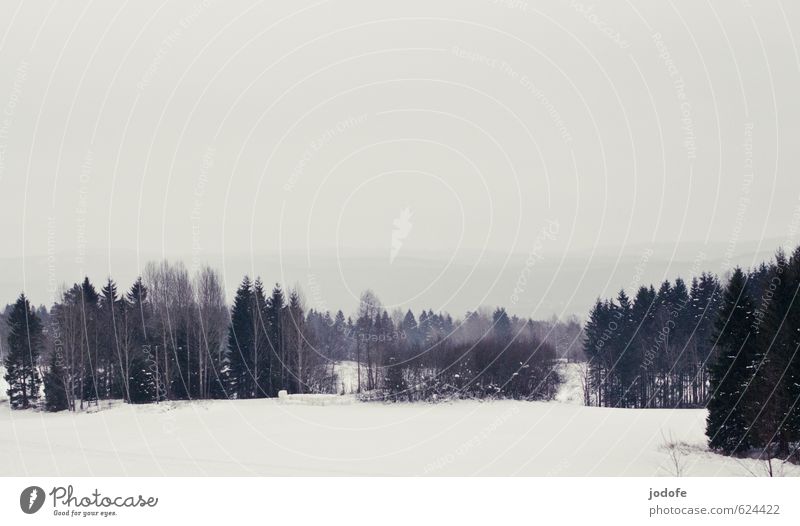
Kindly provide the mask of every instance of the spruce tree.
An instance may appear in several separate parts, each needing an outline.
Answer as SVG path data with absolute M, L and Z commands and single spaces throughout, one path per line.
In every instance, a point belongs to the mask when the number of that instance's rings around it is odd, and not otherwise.
M 116 283 L 109 277 L 101 290 L 98 305 L 98 361 L 97 368 L 103 372 L 100 378 L 100 391 L 104 397 L 128 399 L 127 384 L 127 370 L 129 365 L 120 347 L 121 314 L 123 306 L 118 295 Z
M 410 347 L 418 347 L 421 342 L 417 322 L 413 312 L 409 309 L 406 313 L 401 323 L 400 329 L 402 333 L 402 336 Z
M 92 404 L 93 402 L 96 406 L 99 402 L 98 389 L 96 383 L 97 377 L 95 369 L 92 367 L 91 362 L 87 361 L 84 365 L 82 376 L 81 389 L 81 407 L 83 407 L 83 402 L 87 402 L 87 406 Z
M 512 329 L 510 320 L 504 308 L 497 308 L 493 314 L 493 333 L 498 343 L 502 346 L 508 345 L 513 337 Z M 429 314 L 428 323 L 436 329 L 439 324 L 437 320 L 439 318 L 431 312 Z
M 618 309 L 616 315 L 617 330 L 615 336 L 613 372 L 615 377 L 616 393 L 616 400 L 614 405 L 620 407 L 636 407 L 636 401 L 636 382 L 638 377 L 639 361 L 635 346 L 632 341 L 636 328 L 633 322 L 633 305 L 624 290 L 620 290 L 617 297 Z
M 130 389 L 130 403 L 135 404 L 149 403 L 155 401 L 156 397 L 156 385 L 154 373 L 150 363 L 142 356 L 137 355 L 132 359 L 129 370 L 128 384 Z
M 19 296 L 7 318 L 8 330 L 8 343 L 7 354 L 4 361 L 6 371 L 4 377 L 9 386 L 7 393 L 12 409 L 25 409 L 35 406 L 39 396 L 41 381 L 37 369 L 38 361 L 43 343 L 43 334 L 42 327 L 39 317 L 31 307 L 24 293 Z
M 254 397 L 264 397 L 271 396 L 269 389 L 271 373 L 270 369 L 271 363 L 269 357 L 269 330 L 267 306 L 267 301 L 262 281 L 258 277 L 253 284 L 252 298 L 252 340 L 254 393 Z
M 249 398 L 253 396 L 252 383 L 252 360 L 253 340 L 252 284 L 248 276 L 245 276 L 237 291 L 231 312 L 231 320 L 228 335 L 228 345 L 230 356 L 230 372 L 229 376 L 230 384 L 229 393 L 239 398 Z
M 757 350 L 756 336 L 753 332 L 754 309 L 749 293 L 746 275 L 738 266 L 733 273 L 723 295 L 719 315 L 715 327 L 714 339 L 716 348 L 716 357 L 710 368 L 710 380 L 711 398 L 708 405 L 708 411 L 706 433 L 711 448 L 729 454 L 745 452 L 752 447 L 752 437 L 749 432 L 752 423 L 749 419 L 752 414 L 749 399 L 745 396 L 747 388 L 752 378 L 753 360 Z
M 713 275 L 704 272 L 699 278 L 693 279 L 690 291 L 690 304 L 688 310 L 689 325 L 692 332 L 687 359 L 691 361 L 691 365 L 694 369 L 694 377 L 692 383 L 693 392 L 690 397 L 695 405 L 706 405 L 708 401 L 708 393 L 707 389 L 708 379 L 707 371 L 713 345 L 712 340 L 715 322 L 718 314 L 720 293 L 719 283 Z
M 267 389 L 270 396 L 276 396 L 279 390 L 288 388 L 286 361 L 284 326 L 284 316 L 285 298 L 280 285 L 276 283 L 266 305 L 265 314 L 268 331 L 268 338 L 267 351 L 269 355 L 269 363 L 270 377 Z
M 336 360 L 341 360 L 348 359 L 348 340 L 346 332 L 348 328 L 346 319 L 342 311 L 338 310 L 334 319 L 332 330 L 332 346 L 333 344 L 332 358 Z
M 84 402 L 97 402 L 99 397 L 99 390 L 97 385 L 98 363 L 99 359 L 98 344 L 97 310 L 99 295 L 87 276 L 79 287 L 80 292 L 79 299 L 80 304 L 82 332 L 81 337 L 81 355 L 80 359 L 81 377 L 80 387 L 81 397 L 81 409 Z
M 390 400 L 397 401 L 405 398 L 406 384 L 403 374 L 403 369 L 399 353 L 400 345 L 394 341 L 389 343 L 387 353 L 384 382 L 385 384 L 386 398 Z
M 632 359 L 636 364 L 636 383 L 635 392 L 631 393 L 635 398 L 635 407 L 644 407 L 649 406 L 654 387 L 652 379 L 654 378 L 652 365 L 655 358 L 653 351 L 654 302 L 656 294 L 654 289 L 641 286 L 638 290 L 631 309 L 631 318 L 634 329 L 632 334 L 629 352 L 633 353 Z
M 304 316 L 301 298 L 296 290 L 291 290 L 285 311 L 286 319 L 283 325 L 284 335 L 284 340 L 286 347 L 286 359 L 283 365 L 288 374 L 288 388 L 290 393 L 303 393 L 305 389 L 306 370 L 305 372 L 306 344 L 304 337 Z
M 121 311 L 124 316 L 129 349 L 128 353 L 125 384 L 128 395 L 128 401 L 135 404 L 146 403 L 156 401 L 157 387 L 155 372 L 156 366 L 152 348 L 148 346 L 150 341 L 148 330 L 151 319 L 151 311 L 147 302 L 148 290 L 139 276 L 121 301 Z
M 794 443 L 800 443 L 800 247 L 797 247 L 790 258 L 788 267 L 786 271 L 786 278 L 789 283 L 788 287 L 795 292 L 787 308 L 786 321 L 786 359 L 788 363 L 784 382 L 788 387 L 787 399 L 791 402 L 787 410 L 787 420 L 784 427 L 788 440 Z M 795 461 L 800 453 L 800 445 L 794 448 Z
M 585 335 L 584 350 L 588 360 L 588 372 L 586 400 L 588 405 L 595 404 L 599 406 L 603 404 L 602 389 L 602 382 L 604 375 L 602 364 L 602 350 L 605 344 L 604 335 L 608 322 L 606 311 L 606 305 L 599 297 L 590 312 L 584 331 Z
M 800 342 L 798 335 L 800 315 L 795 304 L 800 274 L 800 252 L 796 252 L 790 260 L 779 250 L 773 265 L 769 265 L 765 278 L 767 283 L 763 288 L 763 296 L 759 303 L 759 314 L 756 323 L 759 328 L 759 350 L 755 358 L 757 366 L 755 376 L 748 393 L 753 400 L 751 417 L 754 423 L 752 431 L 754 446 L 764 449 L 762 455 L 768 458 L 776 455 L 784 457 L 789 453 L 790 444 L 799 438 L 793 417 L 794 409 L 800 402 L 800 386 L 797 373 Z
M 58 354 L 54 351 L 50 355 L 49 367 L 44 376 L 45 405 L 46 411 L 55 412 L 65 410 L 69 408 L 65 378 L 65 373 L 60 361 Z

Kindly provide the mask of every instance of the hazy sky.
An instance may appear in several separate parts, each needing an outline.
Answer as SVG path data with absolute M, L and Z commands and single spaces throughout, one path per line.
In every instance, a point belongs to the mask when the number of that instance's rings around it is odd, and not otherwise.
M 2 226 L 0 302 L 10 301 L 23 287 L 41 303 L 54 283 L 77 281 L 85 271 L 98 281 L 111 273 L 126 285 L 148 259 L 165 256 L 191 264 L 208 261 L 222 269 L 230 293 L 244 271 L 261 274 L 267 282 L 298 283 L 316 305 L 351 307 L 360 289 L 371 285 L 390 306 L 445 308 L 460 313 L 478 303 L 511 304 L 512 310 L 541 316 L 583 311 L 592 298 L 642 280 L 690 273 L 698 253 L 718 273 L 729 262 L 748 264 L 780 244 L 795 242 L 800 221 L 800 57 L 800 5 L 786 1 L 702 1 L 590 2 L 517 0 L 218 2 L 26 2 L 9 0 L 0 25 L 0 219 Z M 633 268 L 652 247 L 644 273 Z

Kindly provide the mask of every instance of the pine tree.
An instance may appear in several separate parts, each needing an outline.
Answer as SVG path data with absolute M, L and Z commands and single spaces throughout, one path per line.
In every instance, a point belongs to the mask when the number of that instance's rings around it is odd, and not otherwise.
M 50 360 L 48 369 L 44 377 L 45 403 L 45 407 L 47 411 L 54 412 L 65 410 L 69 408 L 64 371 L 56 352 L 50 353 Z
M 502 346 L 509 344 L 512 338 L 512 332 L 511 323 L 507 314 L 504 308 L 497 308 L 493 314 L 493 333 L 499 344 Z M 429 320 L 437 318 L 432 315 L 429 315 Z
M 99 392 L 97 385 L 98 363 L 99 359 L 98 346 L 97 313 L 97 308 L 99 300 L 99 295 L 87 276 L 86 276 L 80 287 L 80 305 L 82 330 L 81 341 L 80 367 L 81 371 L 80 391 L 81 395 L 81 409 L 84 402 L 98 402 Z
M 618 308 L 616 312 L 617 329 L 615 333 L 614 344 L 614 359 L 613 370 L 615 378 L 614 384 L 617 386 L 616 401 L 614 405 L 620 407 L 635 407 L 636 383 L 638 376 L 639 361 L 635 347 L 632 341 L 636 328 L 633 322 L 633 305 L 624 290 L 620 290 L 617 297 Z
M 81 391 L 81 407 L 83 407 L 83 402 L 87 402 L 87 406 L 94 402 L 96 406 L 99 402 L 99 398 L 98 395 L 99 391 L 96 385 L 96 381 L 97 377 L 95 369 L 89 364 L 92 362 L 86 361 L 84 365 L 82 376 Z
M 245 276 L 237 291 L 231 313 L 231 321 L 228 334 L 228 344 L 230 355 L 230 387 L 229 392 L 239 398 L 249 398 L 254 395 L 252 376 L 253 337 L 252 284 L 248 276 Z
M 793 424 L 793 405 L 800 404 L 800 387 L 797 374 L 798 350 L 800 343 L 797 307 L 793 307 L 798 289 L 800 272 L 800 252 L 796 252 L 792 259 L 788 259 L 780 250 L 776 255 L 774 264 L 769 266 L 766 273 L 767 284 L 762 288 L 762 298 L 758 305 L 760 314 L 755 323 L 758 328 L 758 352 L 755 357 L 756 369 L 755 378 L 748 391 L 748 396 L 754 400 L 750 408 L 753 414 L 748 416 L 753 420 L 752 438 L 755 446 L 763 449 L 762 456 L 769 458 L 775 455 L 785 457 L 789 452 L 789 445 L 798 439 L 797 429 Z
M 677 278 L 671 292 L 670 305 L 670 314 L 674 324 L 669 334 L 672 345 L 667 374 L 671 379 L 671 384 L 667 393 L 667 407 L 684 407 L 686 394 L 685 390 L 690 381 L 687 376 L 692 377 L 693 371 L 688 362 L 687 343 L 692 332 L 691 323 L 691 299 L 685 282 L 682 278 Z
M 409 309 L 406 313 L 401 323 L 400 329 L 403 336 L 411 347 L 417 346 L 421 343 L 419 335 L 418 325 L 413 312 Z
M 342 311 L 338 310 L 334 319 L 333 324 L 332 344 L 333 348 L 332 355 L 332 359 L 337 360 L 349 359 L 348 352 L 349 351 L 347 334 L 348 326 L 347 321 Z
M 715 327 L 716 358 L 710 368 L 710 387 L 712 392 L 708 407 L 706 434 L 711 448 L 729 454 L 740 453 L 749 450 L 752 444 L 752 437 L 749 432 L 752 422 L 748 419 L 751 414 L 750 401 L 745 395 L 752 376 L 753 366 L 753 358 L 756 353 L 756 338 L 753 332 L 754 308 L 750 297 L 745 273 L 737 267 L 733 273 L 723 295 L 721 308 Z
M 253 285 L 251 301 L 252 319 L 252 353 L 254 392 L 254 397 L 265 397 L 270 396 L 269 387 L 271 375 L 269 355 L 267 302 L 263 285 L 261 279 L 257 278 Z
M 606 304 L 599 297 L 590 312 L 585 328 L 584 351 L 588 359 L 588 375 L 586 388 L 588 392 L 586 398 L 588 402 L 603 406 L 603 380 L 605 375 L 603 365 L 603 349 L 606 343 L 605 336 L 609 322 Z
M 384 381 L 387 400 L 399 401 L 407 397 L 406 391 L 407 387 L 403 372 L 403 357 L 401 357 L 401 350 L 405 341 L 393 338 L 386 344 L 385 375 Z M 408 322 L 408 327 L 412 327 L 413 313 L 410 320 L 408 315 L 409 311 L 403 321 L 403 327 L 406 327 L 406 322 Z M 390 323 L 387 317 L 385 322 Z
M 39 317 L 31 307 L 24 293 L 19 296 L 10 313 L 7 320 L 9 332 L 7 354 L 4 361 L 6 372 L 4 377 L 9 386 L 7 391 L 12 409 L 25 409 L 35 406 L 38 399 L 41 382 L 37 368 L 39 357 L 43 343 L 43 336 L 42 327 Z
M 691 400 L 695 406 L 699 405 L 704 406 L 708 403 L 707 385 L 708 381 L 708 366 L 713 346 L 712 340 L 715 322 L 718 314 L 720 294 L 719 283 L 713 275 L 704 272 L 699 279 L 693 279 L 690 291 L 689 323 L 692 333 L 690 337 L 688 358 L 694 371 L 692 386 Z
M 420 346 L 427 347 L 430 343 L 428 340 L 428 331 L 429 327 L 428 318 L 427 312 L 423 310 L 420 314 L 418 318 L 418 324 L 416 328 L 419 340 Z
M 129 370 L 128 382 L 130 390 L 130 403 L 135 404 L 149 403 L 155 401 L 156 397 L 156 385 L 154 373 L 147 360 L 142 356 L 137 355 L 132 359 Z
M 786 359 L 788 363 L 784 382 L 787 387 L 787 399 L 792 402 L 787 409 L 787 420 L 783 426 L 788 440 L 796 444 L 800 444 L 800 293 L 793 296 L 786 315 Z M 786 274 L 786 278 L 789 288 L 795 291 L 800 291 L 800 247 L 796 247 L 790 259 Z M 800 460 L 800 445 L 793 450 L 794 460 Z
M 100 378 L 100 391 L 103 397 L 128 399 L 127 384 L 127 370 L 129 365 L 120 346 L 121 311 L 123 306 L 118 295 L 116 283 L 109 277 L 100 294 L 98 306 L 98 360 L 97 369 L 102 371 Z
M 305 392 L 306 378 L 305 362 L 306 354 L 306 343 L 303 336 L 304 324 L 304 316 L 301 298 L 296 290 L 292 290 L 289 295 L 288 303 L 285 311 L 286 319 L 284 323 L 286 350 L 286 360 L 285 365 L 288 375 L 288 388 L 290 393 L 301 393 Z
M 155 374 L 155 356 L 152 355 L 153 351 L 149 344 L 148 330 L 150 322 L 150 309 L 147 304 L 148 290 L 139 276 L 121 302 L 121 311 L 125 321 L 125 333 L 124 337 L 126 341 L 123 363 L 127 364 L 124 371 L 127 396 L 130 403 L 148 403 L 156 400 L 157 386 Z
M 636 402 L 635 407 L 644 407 L 649 406 L 654 389 L 653 374 L 653 363 L 655 359 L 653 346 L 654 306 L 656 294 L 652 286 L 649 288 L 642 286 L 637 291 L 631 311 L 631 318 L 634 329 L 631 345 L 632 358 L 636 361 L 637 386 L 635 394 Z
M 284 313 L 285 303 L 284 295 L 280 285 L 276 283 L 267 302 L 265 315 L 268 332 L 268 340 L 267 351 L 269 355 L 269 364 L 270 376 L 267 390 L 270 396 L 276 396 L 279 390 L 288 388 L 286 361 L 287 361 L 284 328 L 285 317 Z

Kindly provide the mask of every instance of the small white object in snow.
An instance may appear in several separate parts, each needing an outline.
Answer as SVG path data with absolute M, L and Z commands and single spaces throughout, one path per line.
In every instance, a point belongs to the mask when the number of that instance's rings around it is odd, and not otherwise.
M 280 390 L 278 393 L 278 398 L 282 400 L 284 400 L 288 399 L 288 394 L 287 390 Z

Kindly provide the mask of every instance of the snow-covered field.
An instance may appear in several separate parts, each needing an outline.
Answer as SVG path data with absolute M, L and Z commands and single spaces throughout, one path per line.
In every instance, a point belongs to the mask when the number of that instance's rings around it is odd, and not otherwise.
M 7 403 L 0 406 L 0 475 L 232 475 L 563 475 L 763 475 L 759 462 L 729 459 L 704 451 L 704 410 L 626 410 L 577 406 L 580 395 L 568 380 L 558 399 L 564 402 L 467 401 L 433 404 L 400 404 L 362 403 L 349 396 L 290 396 L 288 400 L 207 401 L 138 406 L 111 403 L 96 412 L 75 414 L 9 410 Z M 670 453 L 665 442 L 678 444 Z M 785 474 L 800 474 L 793 466 Z

